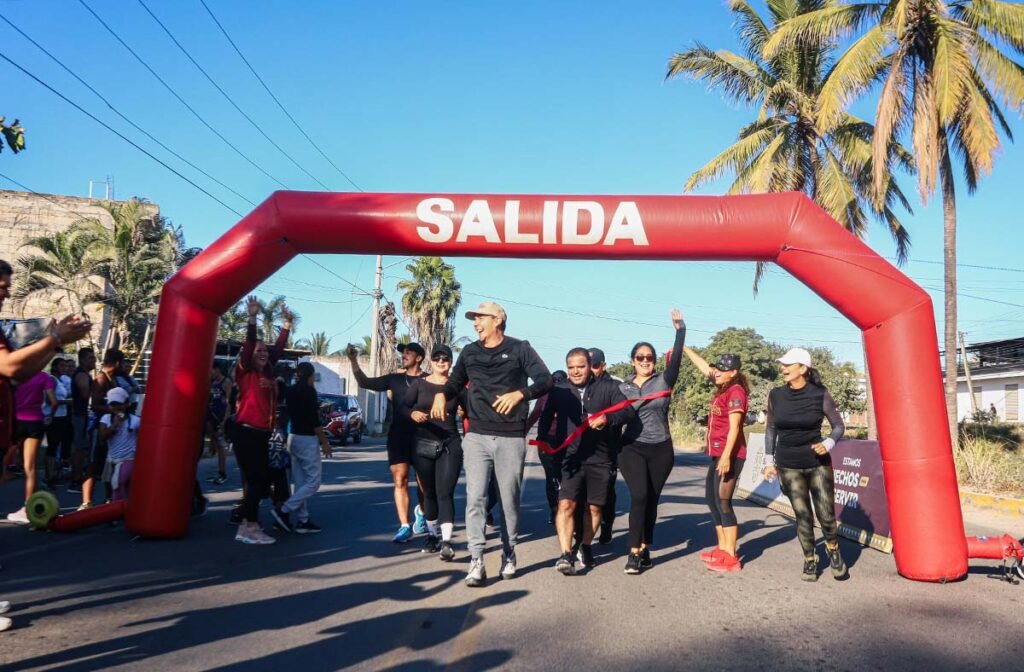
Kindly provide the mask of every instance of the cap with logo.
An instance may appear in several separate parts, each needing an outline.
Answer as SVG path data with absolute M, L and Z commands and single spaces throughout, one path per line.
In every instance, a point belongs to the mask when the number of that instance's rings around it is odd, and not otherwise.
M 809 368 L 812 367 L 812 361 L 810 353 L 806 349 L 800 348 L 792 348 L 786 352 L 783 356 L 775 360 L 783 365 L 801 364 Z
M 477 308 L 466 312 L 465 317 L 470 320 L 474 319 L 478 316 L 488 316 L 498 318 L 504 322 L 507 318 L 506 312 L 500 304 L 493 302 L 482 302 Z
M 721 371 L 739 370 L 741 367 L 741 358 L 735 354 L 723 354 L 710 366 Z
M 598 348 L 591 348 L 588 350 L 590 358 L 592 367 L 596 367 L 601 365 L 605 363 L 606 361 L 604 352 Z
M 425 349 L 419 344 L 414 342 L 410 342 L 412 343 L 400 344 L 396 348 L 398 352 L 403 353 L 408 350 L 421 357 L 425 357 L 426 355 Z

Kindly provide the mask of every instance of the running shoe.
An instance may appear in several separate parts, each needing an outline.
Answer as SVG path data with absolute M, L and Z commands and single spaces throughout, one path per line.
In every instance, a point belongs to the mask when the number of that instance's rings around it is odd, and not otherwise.
M 428 535 L 425 542 L 424 546 L 421 550 L 422 553 L 435 553 L 440 551 L 440 545 L 438 537 L 430 535 Z
M 84 511 L 92 508 L 94 504 L 87 502 L 83 502 L 82 504 L 77 507 L 77 511 Z
M 469 587 L 481 587 L 485 586 L 487 578 L 486 571 L 482 557 L 471 558 L 469 570 L 465 579 L 465 584 Z
M 240 525 L 243 519 L 240 510 L 237 508 L 232 508 L 227 524 L 232 525 Z
M 440 560 L 444 562 L 452 562 L 455 557 L 455 551 L 450 541 L 442 541 L 440 548 Z
M 244 523 L 239 526 L 238 532 L 236 533 L 235 540 L 245 544 L 258 545 L 267 545 L 275 543 L 276 539 L 266 534 L 258 524 L 252 523 Z
M 648 547 L 642 549 L 640 556 L 640 565 L 642 569 L 648 569 L 652 567 L 653 563 L 650 555 L 650 551 Z
M 27 515 L 26 509 L 23 507 L 15 512 L 10 513 L 6 517 L 7 522 L 17 524 L 28 524 L 29 522 Z
M 741 571 L 742 565 L 738 557 L 727 552 L 723 551 L 723 553 L 718 556 L 711 562 L 707 564 L 707 568 L 713 571 L 724 573 Z
M 488 511 L 486 515 L 485 522 L 486 527 L 495 528 L 495 524 L 493 514 L 492 512 Z
M 636 575 L 640 574 L 642 570 L 641 567 L 641 557 L 639 553 L 630 553 L 627 558 L 627 562 L 624 569 L 624 574 Z
M 501 570 L 500 575 L 503 580 L 510 580 L 516 577 L 517 569 L 517 564 L 515 552 L 513 551 L 506 556 L 505 554 L 502 555 Z
M 299 521 L 294 527 L 294 531 L 299 534 L 313 534 L 321 532 L 323 530 L 311 520 Z
M 808 582 L 814 582 L 818 580 L 817 565 L 817 558 L 805 558 L 801 578 L 802 580 Z
M 611 524 L 602 524 L 601 528 L 601 532 L 598 541 L 599 544 L 603 545 L 607 545 L 611 543 L 612 539 L 612 528 Z
M 712 562 L 716 558 L 723 552 L 721 548 L 716 547 L 710 550 L 700 553 L 699 557 L 703 562 L 708 563 Z
M 207 482 L 217 485 L 221 485 L 227 482 L 227 478 L 226 474 L 222 473 L 218 473 L 216 476 L 212 476 L 206 479 Z
M 831 571 L 835 580 L 845 580 L 848 576 L 848 572 L 847 567 L 842 557 L 838 545 L 833 549 L 829 549 L 826 545 L 826 551 L 829 558 Z
M 271 515 L 275 521 L 278 527 L 280 527 L 284 532 L 292 532 L 292 527 L 289 515 L 286 511 L 285 513 L 280 506 L 273 506 L 270 511 Z
M 585 545 L 581 544 L 576 556 L 581 566 L 587 569 L 594 567 L 596 562 L 593 556 L 592 547 L 589 545 Z
M 5 617 L 0 616 L 0 632 L 2 632 L 11 629 L 13 626 L 13 622 L 11 618 Z
M 412 538 L 413 534 L 411 526 L 407 525 L 402 525 L 394 536 L 392 540 L 395 543 L 406 543 Z
M 426 534 L 428 530 L 425 515 L 420 506 L 418 505 L 414 509 L 415 518 L 412 529 L 413 533 L 418 535 L 422 534 Z
M 555 563 L 555 569 L 560 573 L 566 576 L 571 576 L 576 574 L 576 569 L 573 556 L 572 554 L 567 552 L 562 554 Z

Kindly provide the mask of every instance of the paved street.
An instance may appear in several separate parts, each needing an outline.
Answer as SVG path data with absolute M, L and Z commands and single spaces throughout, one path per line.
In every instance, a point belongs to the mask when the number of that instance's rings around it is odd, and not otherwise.
M 395 528 L 384 446 L 369 443 L 340 449 L 326 465 L 325 485 L 311 508 L 324 533 L 314 536 L 287 536 L 268 548 L 234 543 L 234 528 L 225 525 L 230 504 L 237 495 L 237 478 L 213 491 L 210 514 L 194 522 L 189 538 L 179 541 L 131 541 L 123 528 L 105 527 L 65 536 L 0 525 L 0 598 L 14 601 L 16 630 L 0 635 L 0 670 L 303 670 L 602 670 L 906 670 L 1021 669 L 1024 665 L 1024 589 L 992 579 L 994 563 L 975 562 L 968 580 L 948 585 L 918 584 L 898 577 L 891 557 L 844 542 L 852 579 L 838 583 L 826 574 L 815 585 L 800 582 L 801 556 L 792 524 L 780 515 L 742 501 L 738 506 L 744 571 L 724 576 L 707 571 L 697 556 L 714 537 L 703 502 L 704 457 L 680 454 L 664 495 L 653 569 L 640 576 L 623 575 L 626 515 L 619 517 L 613 544 L 596 548 L 600 565 L 586 575 L 564 578 L 552 569 L 557 547 L 547 520 L 541 468 L 533 455 L 527 465 L 519 578 L 474 590 L 461 585 L 467 562 L 463 544 L 458 561 L 450 566 L 419 552 L 419 540 L 401 547 L 389 542 Z M 0 488 L 0 505 L 8 512 L 19 497 L 20 480 Z M 497 576 L 499 555 L 496 532 L 486 561 L 490 575 Z M 619 479 L 619 510 L 628 507 L 628 491 Z M 1017 529 L 988 530 L 1024 535 L 1017 518 Z M 461 486 L 456 511 L 464 511 Z M 203 462 L 203 478 L 214 463 Z

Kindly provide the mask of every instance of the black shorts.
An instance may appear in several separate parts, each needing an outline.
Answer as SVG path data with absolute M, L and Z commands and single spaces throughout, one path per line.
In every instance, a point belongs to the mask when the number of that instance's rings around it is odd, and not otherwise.
M 88 469 L 88 476 L 98 479 L 102 477 L 106 463 L 108 451 L 108 445 L 106 441 L 100 440 L 98 437 L 92 451 L 90 463 Z
M 607 500 L 609 488 L 614 474 L 614 466 L 610 464 L 576 464 L 571 460 L 566 460 L 562 468 L 562 478 L 559 490 L 559 499 L 578 501 L 582 495 L 586 494 L 586 503 L 596 506 L 604 506 Z
M 407 464 L 412 464 L 415 450 L 415 434 L 399 434 L 389 433 L 387 440 L 388 465 Z
M 16 420 L 14 425 L 13 438 L 14 442 L 20 442 L 26 439 L 42 439 L 45 434 L 45 425 L 43 420 Z

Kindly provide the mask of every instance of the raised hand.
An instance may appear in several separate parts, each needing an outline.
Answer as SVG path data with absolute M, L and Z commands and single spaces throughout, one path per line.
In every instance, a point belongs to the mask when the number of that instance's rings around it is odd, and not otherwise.
M 61 345 L 65 345 L 76 342 L 87 336 L 92 327 L 92 323 L 88 319 L 84 319 L 76 315 L 68 315 L 59 321 L 51 325 L 51 330 L 56 338 L 60 341 Z
M 260 303 L 258 298 L 254 296 L 248 296 L 246 306 L 248 315 L 251 319 L 257 317 L 261 309 Z
M 684 324 L 683 315 L 679 308 L 674 308 L 671 312 L 671 320 L 675 329 L 680 330 Z

